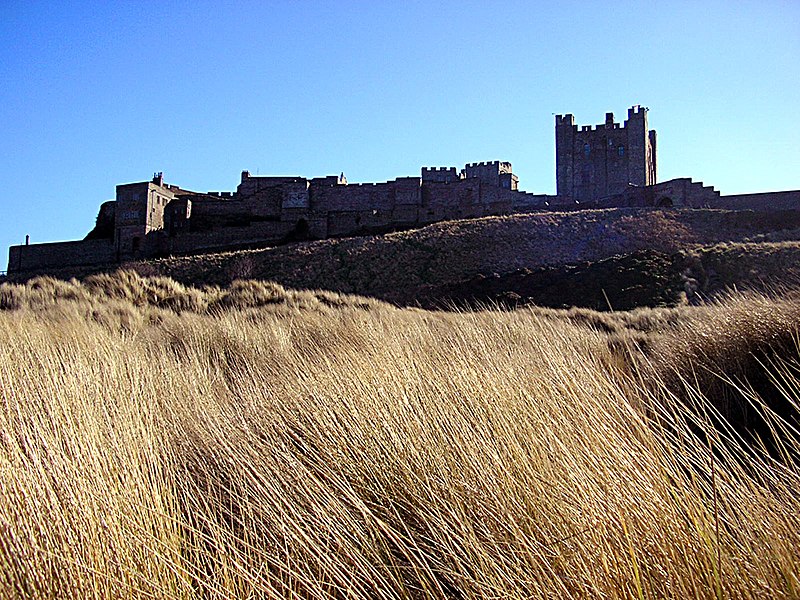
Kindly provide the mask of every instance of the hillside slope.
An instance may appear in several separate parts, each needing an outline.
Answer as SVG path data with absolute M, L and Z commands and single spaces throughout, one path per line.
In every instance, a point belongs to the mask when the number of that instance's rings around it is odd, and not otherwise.
M 437 308 L 453 306 L 472 307 L 496 302 L 505 305 L 536 304 L 549 307 L 580 306 L 602 310 L 667 305 L 698 300 L 729 288 L 767 288 L 800 282 L 800 210 L 762 211 L 610 209 L 552 213 L 539 213 L 438 223 L 421 229 L 375 236 L 321 240 L 263 249 L 177 257 L 121 265 L 145 275 L 164 275 L 190 285 L 227 285 L 238 279 L 265 279 L 296 289 L 320 289 L 365 295 L 398 304 Z M 80 278 L 109 268 L 98 267 L 47 272 L 62 279 Z M 10 281 L 24 281 L 40 273 L 9 277 Z
M 643 250 L 669 255 L 720 242 L 742 242 L 756 236 L 800 229 L 800 211 L 780 211 L 757 213 L 745 211 L 620 209 L 562 213 L 541 213 L 439 223 L 419 230 L 377 236 L 317 241 L 259 250 L 165 259 L 133 266 L 148 274 L 166 275 L 184 283 L 225 285 L 238 278 L 268 279 L 293 288 L 320 289 L 368 295 L 399 304 L 415 304 L 425 297 L 430 298 L 431 287 L 458 285 L 482 275 L 507 274 L 520 270 L 594 262 Z M 675 276 L 673 272 L 665 276 L 672 281 Z

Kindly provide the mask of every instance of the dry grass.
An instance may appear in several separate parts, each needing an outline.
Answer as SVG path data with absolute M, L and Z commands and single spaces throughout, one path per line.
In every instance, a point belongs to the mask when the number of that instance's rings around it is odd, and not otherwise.
M 743 444 L 702 415 L 712 409 L 695 394 L 699 410 L 684 409 L 667 390 L 640 379 L 647 360 L 651 378 L 719 350 L 749 353 L 752 339 L 795 331 L 800 302 L 751 298 L 704 307 L 607 315 L 577 311 L 427 313 L 329 293 L 291 292 L 271 284 L 241 282 L 229 289 L 190 289 L 168 281 L 123 273 L 77 282 L 36 279 L 24 287 L 0 286 L 0 502 L 0 597 L 76 597 L 525 598 L 788 598 L 800 595 L 800 473 L 793 459 L 798 437 L 785 434 L 783 461 Z M 789 399 L 797 402 L 798 370 L 777 355 L 773 366 Z M 782 315 L 755 332 L 720 330 L 721 324 L 745 328 L 745 314 Z M 680 345 L 678 338 L 706 323 L 698 344 Z

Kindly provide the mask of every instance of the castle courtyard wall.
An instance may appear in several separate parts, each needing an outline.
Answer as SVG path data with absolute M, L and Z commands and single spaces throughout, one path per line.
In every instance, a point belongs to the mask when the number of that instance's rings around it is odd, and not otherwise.
M 520 213 L 550 209 L 554 206 L 569 204 L 569 199 L 554 195 L 540 194 L 535 194 L 522 191 L 516 191 L 511 197 L 511 212 L 516 213 Z
M 193 219 L 209 223 L 217 223 L 221 224 L 227 222 L 249 220 L 253 218 L 279 218 L 283 197 L 280 188 L 267 188 L 245 198 L 224 198 L 214 199 L 202 198 L 193 201 Z

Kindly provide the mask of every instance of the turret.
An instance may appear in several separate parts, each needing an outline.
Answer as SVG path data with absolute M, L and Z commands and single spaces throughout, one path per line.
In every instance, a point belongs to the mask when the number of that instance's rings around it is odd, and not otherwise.
M 574 122 L 574 117 L 572 114 L 556 115 L 556 171 L 557 195 L 569 196 L 571 192 L 573 177 L 573 166 L 572 153 L 574 145 L 574 140 L 577 127 Z

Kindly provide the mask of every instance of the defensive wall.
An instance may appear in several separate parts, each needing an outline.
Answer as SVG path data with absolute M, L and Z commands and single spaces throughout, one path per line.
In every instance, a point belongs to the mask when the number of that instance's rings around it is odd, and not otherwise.
M 629 185 L 623 192 L 602 198 L 591 203 L 593 207 L 602 208 L 629 207 L 684 208 L 723 208 L 720 192 L 701 182 L 696 182 L 689 178 L 679 178 L 653 185 L 641 187 Z M 751 208 L 743 202 L 741 210 L 745 210 Z
M 578 127 L 572 114 L 555 116 L 557 195 L 533 194 L 519 190 L 519 180 L 508 161 L 471 162 L 460 170 L 455 167 L 421 167 L 420 177 L 403 177 L 380 183 L 349 184 L 343 174 L 309 179 L 296 176 L 254 176 L 245 170 L 235 191 L 194 192 L 165 182 L 161 172 L 148 181 L 117 185 L 115 200 L 101 204 L 94 229 L 81 241 L 12 246 L 9 251 L 8 273 L 36 273 L 64 267 L 111 265 L 148 258 L 267 246 L 302 240 L 361 235 L 413 228 L 441 221 L 537 211 L 624 207 L 713 208 L 736 210 L 800 210 L 800 190 L 724 196 L 712 187 L 685 177 L 656 183 L 656 134 L 647 125 L 647 107 L 633 106 L 622 124 L 614 122 L 613 113 L 607 113 L 604 124 Z
M 732 210 L 752 210 L 756 211 L 771 210 L 779 210 L 796 209 L 800 208 L 800 190 L 789 191 L 767 192 L 749 194 L 731 195 L 719 197 L 716 207 Z
M 98 213 L 95 227 L 83 241 L 13 246 L 9 254 L 9 273 L 36 272 L 63 266 L 110 265 L 147 258 L 266 246 L 307 239 L 320 239 L 407 229 L 444 220 L 479 217 L 546 208 L 551 197 L 518 191 L 518 180 L 509 162 L 492 161 L 469 164 L 459 171 L 455 167 L 423 168 L 420 177 L 402 177 L 382 183 L 348 183 L 344 175 L 314 178 L 253 176 L 245 170 L 235 192 L 193 192 L 164 182 L 162 173 L 156 173 L 151 181 L 117 185 L 116 200 L 104 203 Z
M 108 264 L 114 263 L 115 254 L 113 244 L 108 240 L 87 240 L 11 246 L 9 252 L 8 273 L 32 272 L 44 269 L 55 268 L 66 266 L 86 266 Z

